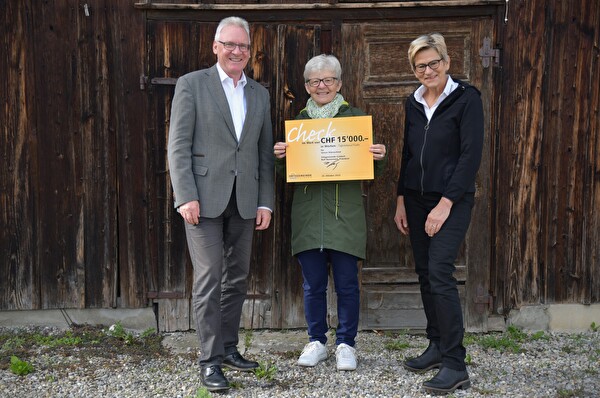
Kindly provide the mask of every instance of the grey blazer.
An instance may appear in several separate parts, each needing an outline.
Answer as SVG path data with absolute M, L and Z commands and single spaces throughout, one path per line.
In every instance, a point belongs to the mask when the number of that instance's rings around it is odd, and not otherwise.
M 220 216 L 226 208 L 236 180 L 236 197 L 239 213 L 243 219 L 255 218 L 258 207 L 274 208 L 274 196 L 273 143 L 269 92 L 261 85 L 248 77 L 244 91 L 248 108 L 239 143 L 236 137 L 234 126 L 227 100 L 215 65 L 210 68 L 189 73 L 178 79 L 172 103 L 168 143 L 168 156 L 169 170 L 175 198 L 174 203 L 175 208 L 192 200 L 200 200 L 200 216 L 211 218 Z

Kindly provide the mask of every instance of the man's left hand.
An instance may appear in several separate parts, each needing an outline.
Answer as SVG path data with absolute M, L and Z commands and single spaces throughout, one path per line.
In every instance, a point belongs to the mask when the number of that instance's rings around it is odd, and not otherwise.
M 258 209 L 257 212 L 256 221 L 256 225 L 255 229 L 258 230 L 264 230 L 268 228 L 271 220 L 271 211 L 270 211 L 266 209 Z

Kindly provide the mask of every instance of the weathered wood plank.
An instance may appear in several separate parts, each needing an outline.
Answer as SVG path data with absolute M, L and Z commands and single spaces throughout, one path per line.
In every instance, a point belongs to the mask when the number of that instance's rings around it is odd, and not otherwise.
M 362 301 L 361 305 L 364 315 L 360 325 L 364 329 L 425 329 L 426 325 L 426 321 L 418 285 L 404 286 L 400 289 L 393 286 L 367 286 L 362 289 Z M 462 306 L 465 307 L 465 296 L 464 285 L 459 285 L 458 288 Z
M 447 7 L 466 7 L 487 6 L 495 4 L 499 5 L 505 2 L 502 0 L 452 0 L 420 1 L 416 0 L 410 1 L 396 1 L 362 2 L 329 0 L 327 1 L 309 1 L 301 2 L 289 0 L 270 0 L 262 1 L 261 4 L 240 0 L 216 0 L 214 1 L 205 1 L 201 3 L 193 2 L 188 3 L 184 2 L 162 1 L 158 2 L 150 1 L 144 1 L 136 2 L 134 6 L 137 8 L 149 10 L 222 10 L 229 11 L 237 9 L 242 3 L 246 10 L 272 11 L 275 10 L 338 10 L 402 8 L 428 7 L 432 8 Z
M 145 38 L 145 17 L 124 4 L 115 5 L 106 8 L 107 28 L 111 34 L 108 40 L 109 52 L 109 82 L 111 89 L 110 105 L 111 109 L 110 117 L 116 148 L 116 179 L 118 216 L 118 264 L 110 281 L 105 282 L 106 288 L 112 287 L 111 296 L 116 297 L 118 301 L 113 305 L 136 308 L 148 306 L 151 302 L 146 298 L 147 291 L 157 291 L 157 274 L 161 268 L 153 255 L 159 243 L 156 228 L 155 212 L 151 205 L 155 193 L 150 190 L 148 179 L 163 171 L 163 167 L 148 172 L 147 166 L 152 158 L 149 154 L 149 137 L 152 130 L 148 123 L 155 115 L 149 109 L 145 91 L 140 90 L 140 76 L 148 72 L 144 68 L 148 50 Z M 169 217 L 157 224 L 167 229 L 169 225 Z
M 541 90 L 546 53 L 543 38 L 546 21 L 541 2 L 516 2 L 511 5 L 512 24 L 508 27 L 504 43 L 511 43 L 511 51 L 504 52 L 504 95 L 503 104 L 506 108 L 500 122 L 499 146 L 498 179 L 497 183 L 498 209 L 496 234 L 497 250 L 496 264 L 504 264 L 503 272 L 498 275 L 500 287 L 496 291 L 502 301 L 499 310 L 510 307 L 510 303 L 539 302 L 540 284 L 538 264 L 539 242 L 537 235 L 543 213 L 541 196 L 539 192 L 541 147 L 543 113 L 541 109 Z M 518 75 L 517 81 L 513 80 Z
M 475 203 L 472 212 L 470 226 L 465 238 L 466 256 L 465 262 L 469 265 L 465 285 L 465 300 L 464 313 L 465 323 L 470 331 L 488 332 L 487 321 L 489 310 L 487 305 L 480 303 L 484 298 L 491 294 L 489 283 L 489 274 L 492 260 L 491 253 L 491 233 L 490 220 L 492 216 L 491 201 L 491 189 L 490 178 L 494 155 L 493 124 L 494 116 L 493 111 L 495 104 L 497 88 L 493 84 L 494 66 L 485 68 L 478 54 L 485 38 L 493 38 L 494 23 L 492 19 L 482 19 L 476 23 L 471 23 L 472 33 L 468 36 L 471 41 L 470 52 L 468 60 L 461 63 L 462 68 L 458 68 L 458 73 L 462 73 L 475 86 L 480 89 L 484 115 L 484 140 L 482 160 L 475 181 L 476 188 Z M 466 59 L 458 55 L 451 59 L 451 70 L 455 65 L 454 60 L 458 58 Z
M 271 42 L 271 48 L 278 49 L 272 56 L 275 62 L 277 75 L 274 90 L 270 93 L 280 111 L 273 114 L 274 132 L 274 141 L 284 141 L 284 121 L 294 118 L 305 105 L 308 97 L 304 85 L 303 73 L 305 64 L 313 55 L 332 50 L 328 48 L 321 48 L 321 27 L 312 25 L 300 26 L 282 24 L 276 28 L 276 35 Z M 273 235 L 275 240 L 272 284 L 273 293 L 271 310 L 272 328 L 289 328 L 305 326 L 301 267 L 291 253 L 291 207 L 293 195 L 293 185 L 286 183 L 284 176 L 276 175 L 276 204 L 273 223 Z
M 264 231 L 255 231 L 250 272 L 248 284 L 248 292 L 249 296 L 243 308 L 242 321 L 243 326 L 248 329 L 257 328 L 270 328 L 272 320 L 271 311 L 273 303 L 273 295 L 275 287 L 273 276 L 274 272 L 273 264 L 279 264 L 276 250 L 277 242 L 286 242 L 275 238 L 274 220 L 272 219 L 270 228 Z M 277 32 L 270 27 L 259 24 L 252 24 L 251 29 L 252 54 L 247 69 L 247 74 L 252 78 L 266 87 L 272 97 L 271 103 L 275 103 L 275 93 L 278 88 L 278 75 L 276 71 L 278 65 L 274 59 L 279 55 L 270 50 L 277 39 Z M 273 107 L 271 117 L 274 128 L 273 135 L 277 134 L 277 126 L 275 122 L 277 115 L 277 107 Z
M 193 323 L 192 310 L 189 297 L 182 299 L 161 299 L 155 300 L 158 310 L 158 331 L 187 331 L 191 329 L 195 329 L 195 325 Z
M 363 267 L 362 272 L 362 277 L 370 284 L 410 284 L 418 282 L 417 276 L 415 272 L 414 263 L 409 266 L 371 267 Z M 458 281 L 463 282 L 467 279 L 467 267 L 464 265 L 457 265 L 454 276 Z
M 497 199 L 496 222 L 496 263 L 493 288 L 500 296 L 499 311 L 527 304 L 566 302 L 588 303 L 599 296 L 597 243 L 599 224 L 597 186 L 599 164 L 597 155 L 598 141 L 598 115 L 599 101 L 597 75 L 600 70 L 598 59 L 598 33 L 600 6 L 599 1 L 547 3 L 538 0 L 511 2 L 511 10 L 503 41 L 512 50 L 504 52 L 502 110 L 499 114 L 498 157 L 496 184 Z
M 95 98 L 89 96 L 98 86 L 88 80 L 88 74 L 95 74 L 95 63 L 81 62 L 79 41 L 81 20 L 84 10 L 69 8 L 67 3 L 55 4 L 36 3 L 36 11 L 33 15 L 33 30 L 36 41 L 36 50 L 33 55 L 37 68 L 35 76 L 35 96 L 46 99 L 37 109 L 35 120 L 38 131 L 39 150 L 37 154 L 39 167 L 39 188 L 38 216 L 41 222 L 39 240 L 41 258 L 39 278 L 45 282 L 40 285 L 41 308 L 85 308 L 85 269 L 87 261 L 101 268 L 103 259 L 99 256 L 95 258 L 88 258 L 86 241 L 93 241 L 100 247 L 104 246 L 98 234 L 87 229 L 87 224 L 104 218 L 100 209 L 89 208 L 90 202 L 86 203 L 86 183 L 89 178 L 99 178 L 98 183 L 103 184 L 106 164 L 102 153 L 86 151 L 86 127 L 97 132 L 95 122 L 102 117 L 94 106 Z M 89 174 L 90 167 L 98 171 L 95 176 Z M 103 198 L 91 197 L 91 202 Z M 99 132 L 100 137 L 107 138 L 103 133 Z M 87 43 L 83 38 L 82 47 Z
M 31 1 L 26 1 L 21 7 L 15 2 L 2 2 L 0 17 L 0 24 L 5 27 L 5 32 L 0 38 L 0 77 L 0 101 L 3 105 L 0 109 L 0 156 L 3 166 L 0 170 L 0 251 L 3 255 L 0 261 L 0 309 L 35 309 L 40 307 L 38 263 L 38 242 L 36 232 L 40 223 L 35 204 L 38 197 L 37 190 L 37 132 L 34 120 L 35 110 L 35 93 L 33 80 L 35 75 L 34 60 L 30 55 L 34 40 L 31 29 L 30 13 Z
M 145 145 L 138 171 L 132 171 L 145 190 L 144 205 L 147 209 L 147 227 L 149 231 L 144 232 L 150 237 L 148 252 L 152 272 L 149 274 L 151 289 L 160 292 L 175 291 L 190 294 L 192 281 L 192 268 L 187 249 L 183 220 L 173 207 L 173 194 L 168 173 L 167 148 L 171 100 L 175 87 L 171 85 L 150 85 L 144 94 L 149 104 L 149 114 L 146 119 L 148 130 L 141 140 Z M 208 67 L 214 63 L 214 56 L 211 45 L 216 26 L 214 23 L 201 26 L 197 24 L 171 24 L 163 22 L 147 24 L 148 78 L 176 78 L 192 71 Z M 131 277 L 134 278 L 148 266 L 132 269 Z M 194 43 L 194 46 L 182 46 L 181 43 Z M 131 140 L 130 146 L 136 142 Z

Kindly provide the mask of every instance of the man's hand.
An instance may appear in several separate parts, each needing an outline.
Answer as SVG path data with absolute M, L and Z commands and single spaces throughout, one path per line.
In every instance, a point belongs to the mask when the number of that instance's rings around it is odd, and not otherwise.
M 193 225 L 197 225 L 199 223 L 200 213 L 200 204 L 197 200 L 195 201 L 191 201 L 184 204 L 178 207 L 177 210 L 186 222 Z
M 271 211 L 270 211 L 266 209 L 258 209 L 257 212 L 256 221 L 256 225 L 255 229 L 258 230 L 264 230 L 268 228 L 271 220 Z

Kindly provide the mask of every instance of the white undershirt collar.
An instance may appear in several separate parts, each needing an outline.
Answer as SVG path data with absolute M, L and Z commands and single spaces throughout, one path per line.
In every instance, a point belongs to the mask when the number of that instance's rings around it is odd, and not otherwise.
M 423 105 L 428 121 L 430 121 L 433 114 L 441 102 L 453 92 L 457 88 L 459 84 L 457 83 L 448 75 L 448 78 L 444 89 L 432 107 L 430 108 L 427 103 L 423 97 L 423 95 L 427 89 L 424 85 L 421 85 L 415 92 L 414 96 L 417 101 Z

